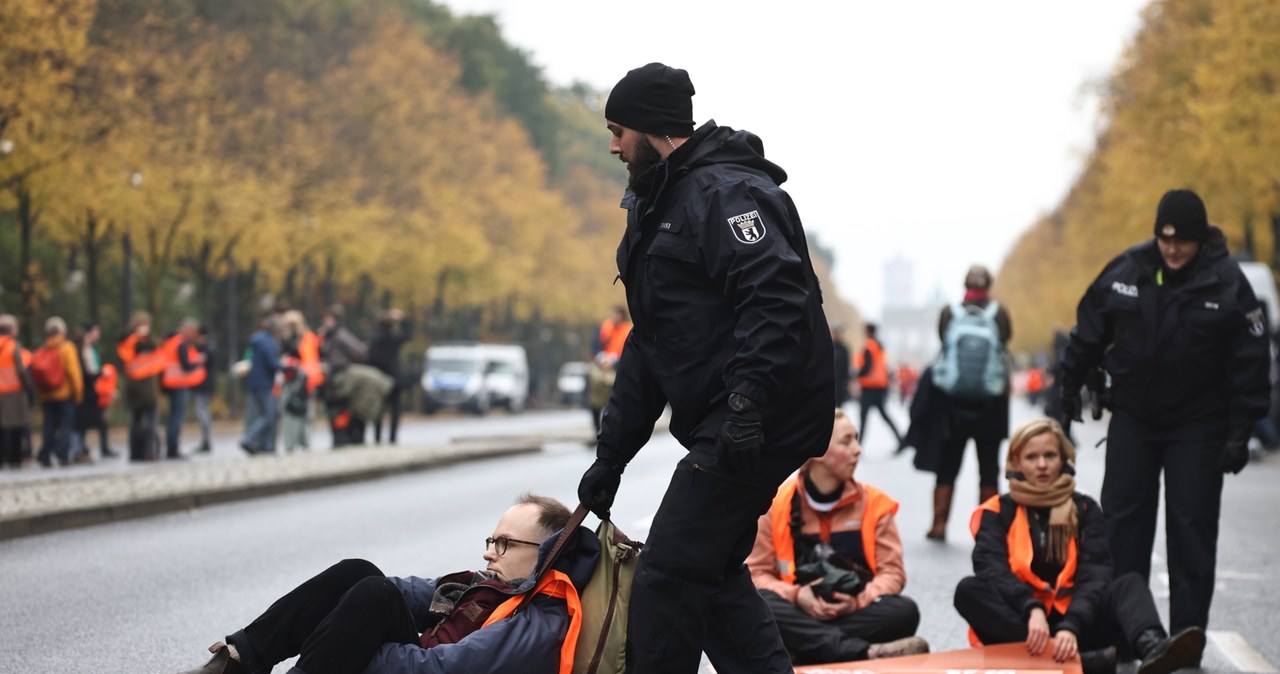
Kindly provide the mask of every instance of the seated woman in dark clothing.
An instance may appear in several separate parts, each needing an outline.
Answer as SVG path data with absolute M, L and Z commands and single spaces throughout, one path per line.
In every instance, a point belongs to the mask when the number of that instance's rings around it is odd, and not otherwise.
M 1048 648 L 1059 663 L 1080 656 L 1087 674 L 1115 672 L 1117 645 L 1126 657 L 1132 655 L 1142 660 L 1137 674 L 1163 674 L 1198 664 L 1206 639 L 1201 628 L 1190 628 L 1170 638 L 1160 622 L 1151 592 L 1138 573 L 1113 578 L 1100 507 L 1093 499 L 1075 491 L 1075 450 L 1057 422 L 1043 417 L 1018 427 L 1011 438 L 1006 465 L 1010 493 L 987 500 L 975 512 L 970 525 L 976 541 L 972 558 L 975 574 L 960 581 L 955 594 L 955 606 L 971 627 L 971 642 L 989 644 L 1025 641 L 1030 653 L 1037 656 Z

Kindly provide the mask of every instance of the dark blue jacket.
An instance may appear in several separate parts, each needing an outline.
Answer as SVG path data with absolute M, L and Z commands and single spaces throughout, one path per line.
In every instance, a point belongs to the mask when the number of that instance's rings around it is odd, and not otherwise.
M 269 391 L 273 388 L 275 375 L 280 368 L 280 356 L 279 349 L 275 341 L 267 332 L 259 330 L 251 335 L 250 344 L 252 354 L 250 371 L 246 379 L 246 386 L 249 391 L 260 392 Z
M 566 603 L 560 599 L 537 594 L 525 608 L 463 638 L 456 643 L 423 648 L 415 644 L 384 644 L 365 669 L 366 674 L 484 674 L 488 673 L 555 674 L 559 671 L 561 646 L 570 624 Z M 592 532 L 579 527 L 554 567 L 568 575 L 576 588 L 580 590 L 585 587 L 600 556 L 599 541 Z M 417 625 L 422 626 L 429 622 L 428 609 L 434 595 L 437 580 L 417 577 L 390 577 L 391 581 L 399 587 Z M 554 535 L 543 543 L 539 555 L 540 563 L 556 540 Z M 532 589 L 539 579 L 530 578 L 512 593 L 516 594 Z

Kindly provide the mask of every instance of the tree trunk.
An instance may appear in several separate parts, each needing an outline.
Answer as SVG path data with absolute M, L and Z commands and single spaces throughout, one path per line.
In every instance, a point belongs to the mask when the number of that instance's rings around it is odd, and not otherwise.
M 31 193 L 25 184 L 20 182 L 15 188 L 18 204 L 17 212 L 20 230 L 20 247 L 19 266 L 20 274 L 19 291 L 20 329 L 21 341 L 28 346 L 35 344 L 35 324 L 38 320 L 36 293 L 36 276 L 34 272 L 31 253 L 32 232 L 35 222 L 35 215 L 32 209 Z

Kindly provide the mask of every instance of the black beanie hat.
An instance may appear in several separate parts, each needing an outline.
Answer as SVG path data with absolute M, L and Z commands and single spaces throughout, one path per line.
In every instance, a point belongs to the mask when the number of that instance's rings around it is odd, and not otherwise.
M 606 104 L 605 115 L 608 120 L 643 133 L 659 134 L 685 138 L 692 135 L 694 127 L 691 98 L 695 91 L 687 72 L 655 62 L 630 71 L 613 87 Z
M 1158 207 L 1154 230 L 1156 236 L 1171 236 L 1182 239 L 1204 242 L 1209 238 L 1209 226 L 1206 209 L 1203 201 L 1194 191 L 1187 189 L 1169 190 L 1162 198 Z

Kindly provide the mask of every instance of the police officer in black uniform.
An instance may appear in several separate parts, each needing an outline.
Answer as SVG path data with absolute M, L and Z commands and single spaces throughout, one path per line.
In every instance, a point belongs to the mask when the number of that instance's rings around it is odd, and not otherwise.
M 1219 514 L 1224 472 L 1237 473 L 1248 463 L 1247 443 L 1254 421 L 1266 413 L 1269 393 L 1267 343 L 1260 306 L 1237 263 L 1229 259 L 1223 234 L 1209 224 L 1204 203 L 1194 191 L 1182 189 L 1165 193 L 1156 212 L 1155 239 L 1136 245 L 1110 262 L 1080 301 L 1077 320 L 1062 360 L 1062 408 L 1065 417 L 1080 420 L 1080 390 L 1086 374 L 1101 363 L 1111 377 L 1112 417 L 1109 428 L 1102 505 L 1117 576 L 1134 570 L 1149 579 L 1162 471 L 1165 484 L 1171 631 L 1177 633 L 1189 627 L 1206 628 L 1214 585 Z
M 595 461 L 579 486 L 579 499 L 601 518 L 608 516 L 625 465 L 645 445 L 664 406 L 671 405 L 670 433 L 689 451 L 679 462 L 650 530 L 634 583 L 629 615 L 627 669 L 634 674 L 677 674 L 697 671 L 703 650 L 720 673 L 793 671 L 770 613 L 754 587 L 743 562 L 753 547 L 757 518 L 767 510 L 780 482 L 809 458 L 825 452 L 833 424 L 834 394 L 832 342 L 799 216 L 789 196 L 779 188 L 787 174 L 765 158 L 759 137 L 708 122 L 694 131 L 691 98 L 695 91 L 685 71 L 653 63 L 629 72 L 613 89 L 606 105 L 607 126 L 613 135 L 610 151 L 627 164 L 631 179 L 622 204 L 629 216 L 616 259 L 635 326 L 621 354 L 612 395 L 603 413 Z

